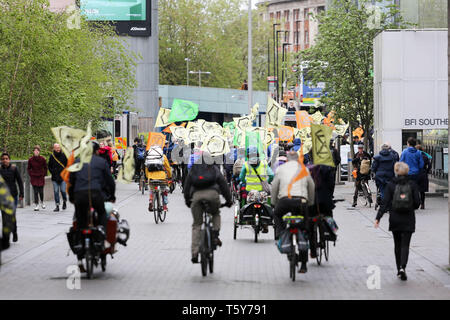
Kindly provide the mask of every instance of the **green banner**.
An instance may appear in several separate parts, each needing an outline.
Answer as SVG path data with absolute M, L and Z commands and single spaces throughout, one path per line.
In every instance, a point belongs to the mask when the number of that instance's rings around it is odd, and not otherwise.
M 329 126 L 321 125 L 311 124 L 312 151 L 314 165 L 324 165 L 328 166 L 335 167 L 335 166 L 330 148 L 330 142 L 332 135 L 332 130 Z
M 248 161 L 249 154 L 248 156 L 248 151 L 250 147 L 258 149 L 259 157 L 261 160 L 265 159 L 265 155 L 263 141 L 262 141 L 260 133 L 257 131 L 246 131 L 245 136 L 246 160 L 247 159 Z
M 174 99 L 172 106 L 171 112 L 169 117 L 169 121 L 170 123 L 174 122 L 187 121 L 193 120 L 197 117 L 199 110 L 199 106 L 191 101 L 187 101 L 178 99 Z

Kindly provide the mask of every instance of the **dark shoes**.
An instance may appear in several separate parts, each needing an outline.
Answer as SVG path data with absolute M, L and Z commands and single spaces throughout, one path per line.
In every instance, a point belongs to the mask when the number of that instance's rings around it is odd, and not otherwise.
M 66 201 L 64 201 L 63 204 L 62 209 L 65 210 L 66 210 L 67 206 Z
M 401 268 L 398 273 L 398 277 L 403 281 L 406 281 L 407 280 L 407 276 L 404 268 Z
M 60 210 L 59 209 L 59 205 L 57 205 L 55 209 L 54 208 L 53 212 L 59 212 Z
M 10 246 L 9 239 L 9 235 L 7 236 L 5 236 L 5 233 L 2 238 L 1 243 L 2 250 L 5 250 L 9 248 Z
M 220 239 L 219 238 L 219 232 L 217 231 L 213 231 L 213 244 L 216 248 L 217 246 L 221 247 L 222 245 L 222 243 Z
M 17 242 L 18 241 L 18 237 L 17 233 L 13 233 L 13 242 Z
M 355 201 L 352 205 L 352 207 L 356 207 L 357 205 L 357 203 Z
M 268 233 L 269 232 L 268 227 L 268 225 L 263 225 L 262 228 L 262 233 Z
M 421 205 L 420 209 L 423 210 L 425 209 L 424 204 L 421 204 Z
M 194 265 L 195 264 L 199 263 L 198 258 L 198 253 L 197 255 L 193 255 L 191 259 L 191 261 Z
M 307 273 L 307 267 L 306 263 L 302 263 L 301 266 L 300 270 L 299 268 L 299 273 Z

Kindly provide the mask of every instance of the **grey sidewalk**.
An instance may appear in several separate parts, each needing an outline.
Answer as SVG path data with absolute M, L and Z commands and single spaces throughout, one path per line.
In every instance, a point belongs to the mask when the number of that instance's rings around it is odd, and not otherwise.
M 450 274 L 446 269 L 448 261 L 448 215 L 446 199 L 432 198 L 427 201 L 427 210 L 417 212 L 417 231 L 412 238 L 412 249 L 408 266 L 409 281 L 401 282 L 396 277 L 393 243 L 388 227 L 388 217 L 382 220 L 381 229 L 373 229 L 375 210 L 367 208 L 349 209 L 351 202 L 339 203 L 334 215 L 340 228 L 336 247 L 331 247 L 330 261 L 318 266 L 315 261 L 309 260 L 307 275 L 298 274 L 296 283 L 290 282 L 287 257 L 280 254 L 275 246 L 272 228 L 268 235 L 262 235 L 261 243 L 253 243 L 253 232 L 248 229 L 238 230 L 238 239 L 233 241 L 233 209 L 222 210 L 222 223 L 221 238 L 224 244 L 215 254 L 215 273 L 202 278 L 199 265 L 190 264 L 190 249 L 192 217 L 184 202 L 179 190 L 170 196 L 169 211 L 166 222 L 156 225 L 151 214 L 147 212 L 148 195 L 137 194 L 137 185 L 118 185 L 118 205 L 122 217 L 129 221 L 131 228 L 131 236 L 127 247 L 120 246 L 114 260 L 108 259 L 106 274 L 97 269 L 93 280 L 82 279 L 81 290 L 67 290 L 66 285 L 66 268 L 75 263 L 76 259 L 72 253 L 67 257 L 68 246 L 65 234 L 71 222 L 73 209 L 71 205 L 65 213 L 52 213 L 50 206 L 45 213 L 22 209 L 18 211 L 19 233 L 19 242 L 3 253 L 4 264 L 0 272 L 0 299 L 224 299 L 450 299 Z M 370 265 L 377 265 L 381 271 L 381 290 L 368 290 L 366 283 L 368 278 L 367 269 Z M 352 195 L 352 185 L 336 187 L 336 196 L 350 199 Z

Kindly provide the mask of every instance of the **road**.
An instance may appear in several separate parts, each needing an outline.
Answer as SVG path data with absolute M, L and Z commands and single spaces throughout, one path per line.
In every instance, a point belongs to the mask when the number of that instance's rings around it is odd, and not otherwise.
M 19 242 L 12 244 L 10 249 L 2 253 L 3 264 L 0 271 L 0 299 L 157 299 L 166 300 L 191 299 L 196 300 L 211 299 L 282 300 L 323 299 L 450 299 L 450 280 L 448 268 L 448 213 L 447 198 L 431 198 L 427 200 L 427 210 L 417 212 L 417 230 L 412 239 L 410 258 L 407 270 L 409 278 L 407 282 L 401 282 L 396 276 L 392 237 L 388 231 L 388 217 L 382 220 L 380 229 L 372 228 L 376 210 L 362 207 L 350 208 L 353 189 L 350 184 L 336 187 L 336 198 L 346 198 L 345 202 L 339 203 L 335 211 L 335 218 L 340 228 L 336 247 L 331 247 L 330 261 L 318 266 L 316 262 L 310 260 L 307 275 L 298 274 L 296 283 L 290 281 L 287 257 L 280 254 L 275 246 L 272 227 L 269 234 L 262 235 L 259 243 L 253 243 L 253 231 L 249 229 L 238 230 L 238 239 L 233 241 L 233 209 L 222 209 L 222 225 L 221 238 L 224 246 L 215 253 L 215 273 L 202 278 L 199 264 L 193 265 L 190 261 L 191 228 L 192 220 L 190 211 L 185 207 L 181 192 L 178 188 L 170 197 L 169 212 L 165 223 L 156 225 L 152 214 L 147 212 L 148 195 L 139 195 L 136 184 L 118 185 L 117 203 L 121 216 L 129 221 L 131 233 L 127 248 L 121 246 L 112 261 L 109 257 L 106 273 L 97 268 L 93 280 L 81 278 L 81 290 L 69 290 L 66 284 L 68 267 L 76 263 L 76 257 L 70 252 L 65 235 L 72 221 L 73 206 L 69 205 L 65 212 L 52 213 L 53 204 L 48 201 L 46 210 L 33 213 L 32 208 L 18 209 Z M 380 289 L 369 289 L 367 285 L 368 276 L 367 269 L 373 265 L 380 269 Z

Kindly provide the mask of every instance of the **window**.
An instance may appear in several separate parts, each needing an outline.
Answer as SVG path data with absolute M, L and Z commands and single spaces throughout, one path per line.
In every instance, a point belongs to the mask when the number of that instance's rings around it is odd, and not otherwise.
M 325 6 L 321 6 L 317 7 L 317 13 L 319 14 L 323 12 L 324 10 L 325 12 Z
M 276 13 L 276 19 L 277 21 L 281 20 L 281 12 L 279 11 L 277 12 Z
M 285 21 L 289 21 L 290 19 L 290 12 L 289 10 L 285 10 L 284 13 L 284 17 Z
M 121 137 L 121 121 L 119 120 L 115 120 L 115 126 L 114 124 L 115 130 L 114 136 L 117 137 Z
M 305 44 L 309 44 L 309 32 L 307 31 L 305 31 Z
M 307 20 L 309 20 L 309 15 L 308 17 L 309 11 L 309 9 L 307 8 L 305 9 L 304 10 L 304 18 L 305 22 Z
M 270 13 L 270 20 L 273 21 L 274 19 L 274 13 Z
M 300 10 L 299 9 L 295 9 L 294 12 L 294 19 L 295 21 L 299 20 L 299 12 Z
M 294 34 L 294 43 L 296 44 L 300 43 L 298 42 L 299 38 L 298 40 L 299 37 L 298 36 L 299 32 L 297 31 L 295 31 Z

